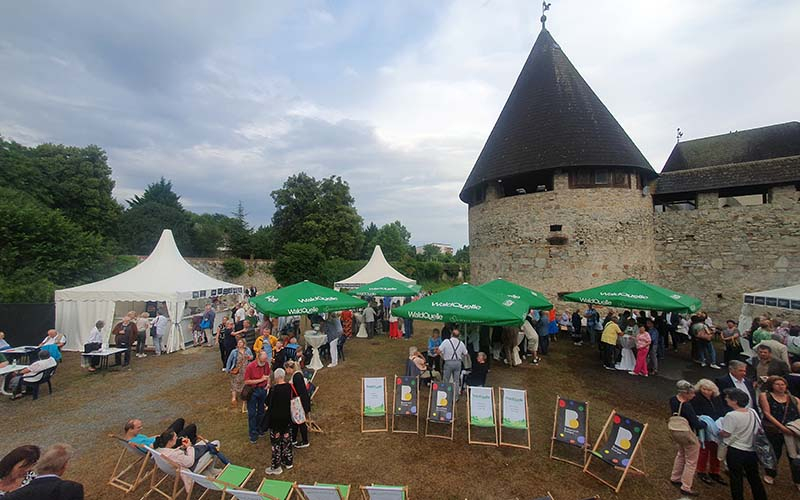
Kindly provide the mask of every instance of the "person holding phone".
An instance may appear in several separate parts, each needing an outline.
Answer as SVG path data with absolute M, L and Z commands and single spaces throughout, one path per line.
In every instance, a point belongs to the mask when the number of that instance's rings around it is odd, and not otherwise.
M 193 445 L 188 437 L 184 437 L 180 439 L 180 445 L 176 447 L 178 443 L 178 438 L 176 434 L 173 430 L 169 429 L 160 435 L 160 441 L 166 445 L 156 450 L 169 459 L 183 467 L 193 470 L 198 463 L 201 457 L 207 453 L 217 457 L 226 466 L 229 462 L 226 457 L 218 451 L 219 441 L 204 442 Z

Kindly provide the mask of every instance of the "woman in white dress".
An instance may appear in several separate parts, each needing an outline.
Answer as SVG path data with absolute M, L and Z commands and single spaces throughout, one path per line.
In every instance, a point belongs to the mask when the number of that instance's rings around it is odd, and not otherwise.
M 620 337 L 619 342 L 621 349 L 621 361 L 615 365 L 617 370 L 631 371 L 635 368 L 636 358 L 634 351 L 636 344 L 636 321 L 630 318 L 624 331 L 624 335 Z

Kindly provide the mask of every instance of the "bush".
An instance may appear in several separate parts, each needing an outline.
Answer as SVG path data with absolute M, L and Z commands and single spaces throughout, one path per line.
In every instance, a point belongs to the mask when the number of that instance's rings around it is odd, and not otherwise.
M 245 273 L 246 269 L 245 263 L 242 259 L 236 258 L 228 258 L 223 263 L 223 267 L 228 277 L 232 278 L 236 278 L 240 276 Z
M 284 286 L 291 285 L 304 280 L 308 280 L 324 286 L 331 286 L 325 273 L 326 263 L 322 252 L 317 246 L 303 243 L 290 243 L 285 245 L 272 267 L 273 275 L 278 283 Z

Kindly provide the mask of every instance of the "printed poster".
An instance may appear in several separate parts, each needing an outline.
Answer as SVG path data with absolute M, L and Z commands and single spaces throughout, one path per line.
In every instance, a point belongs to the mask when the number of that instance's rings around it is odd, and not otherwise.
M 418 412 L 417 389 L 417 377 L 396 377 L 395 382 L 395 402 L 394 415 L 403 415 L 416 416 Z
M 450 423 L 453 421 L 454 395 L 454 389 L 452 383 L 435 382 L 431 384 L 431 394 L 432 400 L 430 405 L 428 419 L 433 422 Z
M 619 414 L 615 414 L 612 420 L 612 425 L 608 439 L 600 449 L 593 453 L 597 456 L 608 463 L 615 466 L 627 467 L 630 462 L 631 455 L 639 440 L 644 426 L 639 422 Z
M 586 446 L 587 424 L 586 403 L 563 398 L 559 398 L 556 411 L 556 429 L 554 438 L 559 441 L 571 445 L 581 447 Z
M 490 387 L 469 387 L 470 417 L 470 425 L 480 427 L 495 427 L 493 397 L 493 389 Z
M 385 408 L 385 378 L 381 377 L 379 378 L 363 378 L 364 404 L 363 412 L 364 416 L 384 416 L 386 411 Z
M 501 425 L 506 428 L 517 429 L 528 429 L 526 406 L 526 391 L 522 390 L 510 389 L 501 388 L 502 420 Z

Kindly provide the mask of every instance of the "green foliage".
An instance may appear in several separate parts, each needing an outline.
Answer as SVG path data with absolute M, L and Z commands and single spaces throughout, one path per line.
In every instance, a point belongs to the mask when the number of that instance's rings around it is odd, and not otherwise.
M 272 219 L 274 235 L 274 241 L 278 242 L 277 252 L 281 253 L 284 246 L 290 243 L 308 243 L 320 249 L 323 255 L 330 258 L 353 258 L 359 255 L 363 245 L 362 220 L 355 208 L 348 184 L 339 177 L 333 176 L 318 181 L 314 178 L 302 172 L 294 176 L 289 177 L 281 188 L 271 193 L 276 209 Z
M 243 260 L 238 258 L 228 258 L 223 263 L 223 267 L 228 277 L 232 278 L 236 278 L 244 274 L 246 270 L 246 266 Z
M 383 253 L 387 260 L 399 260 L 405 255 L 409 255 L 411 250 L 409 243 L 411 235 L 409 231 L 404 227 L 400 221 L 394 221 L 394 222 L 383 226 L 378 229 L 374 239 L 374 244 L 380 245 Z M 368 256 L 371 255 L 373 248 L 367 250 Z
M 469 264 L 470 260 L 469 253 L 469 247 L 470 246 L 466 245 L 459 249 L 456 253 L 454 257 L 454 261 L 461 263 Z
M 214 257 L 218 255 L 220 248 L 225 246 L 226 232 L 230 219 L 222 214 L 196 214 L 190 213 L 191 226 L 190 231 L 191 248 L 193 251 L 193 256 L 200 257 Z
M 423 251 L 421 255 L 420 253 L 422 259 L 427 261 L 440 260 L 443 255 L 439 247 L 435 245 L 431 244 L 427 244 L 423 246 Z
M 443 271 L 443 265 L 439 262 L 431 261 L 433 262 L 417 262 L 415 271 L 413 278 L 418 281 L 435 281 L 441 278 Z
M 54 301 L 54 293 L 57 287 L 54 283 L 47 279 L 36 275 L 33 270 L 28 269 L 23 272 L 15 273 L 10 276 L 6 276 L 0 275 L 0 302 L 5 303 L 47 303 Z
M 329 286 L 325 271 L 325 259 L 320 249 L 312 244 L 304 243 L 289 243 L 284 246 L 274 263 L 272 271 L 275 278 L 281 285 L 287 286 L 307 279 L 320 285 Z
M 251 238 L 252 232 L 246 220 L 246 215 L 243 205 L 240 200 L 233 218 L 229 219 L 228 232 L 227 236 L 229 253 L 237 257 L 248 258 L 252 255 L 252 243 Z
M 153 250 L 161 235 L 163 229 L 171 229 L 177 245 L 182 254 L 189 256 L 193 255 L 191 246 L 190 223 L 190 216 L 181 209 L 153 202 L 132 206 L 122 214 L 119 240 L 121 245 L 126 253 L 138 255 L 147 255 Z
M 332 284 L 336 282 L 347 278 L 351 276 L 366 265 L 367 261 L 365 260 L 355 260 L 331 259 L 326 261 L 324 271 L 326 283 Z
M 251 238 L 253 257 L 259 259 L 271 259 L 275 256 L 274 241 L 274 232 L 272 226 L 268 225 L 269 226 L 260 226 L 253 234 Z
M 122 208 L 112 196 L 114 185 L 105 152 L 100 148 L 93 145 L 82 148 L 50 144 L 44 144 L 31 148 L 0 138 L 0 186 L 16 190 L 52 209 L 58 209 L 63 216 L 83 230 L 105 236 L 115 236 Z
M 141 197 L 135 195 L 132 200 L 127 200 L 129 207 L 134 207 L 144 205 L 150 203 L 158 203 L 162 205 L 174 208 L 182 211 L 184 208 L 180 202 L 180 197 L 173 191 L 171 181 L 167 180 L 162 176 L 159 181 L 148 185 Z
M 136 266 L 140 262 L 136 256 L 128 255 L 118 255 L 112 259 L 111 263 L 108 269 L 108 275 L 114 275 L 119 274 L 128 270 Z

